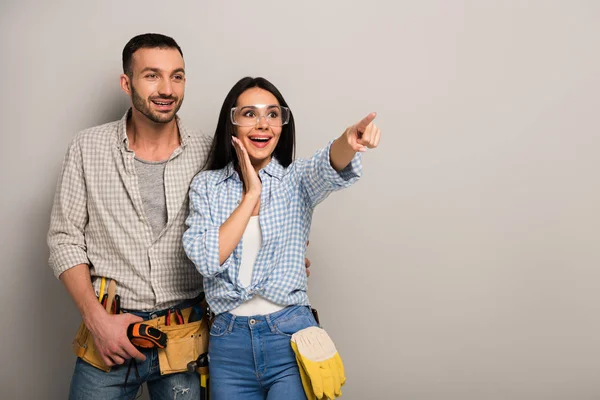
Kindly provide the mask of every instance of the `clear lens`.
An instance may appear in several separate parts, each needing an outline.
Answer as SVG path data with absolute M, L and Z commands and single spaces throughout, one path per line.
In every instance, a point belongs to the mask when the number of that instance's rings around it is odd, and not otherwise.
M 251 105 L 247 106 L 235 107 L 231 109 L 231 120 L 234 125 L 245 127 L 254 126 L 259 123 L 262 118 L 265 118 L 268 124 L 273 127 L 280 127 L 288 123 L 290 114 L 289 109 L 286 107 L 275 105 Z

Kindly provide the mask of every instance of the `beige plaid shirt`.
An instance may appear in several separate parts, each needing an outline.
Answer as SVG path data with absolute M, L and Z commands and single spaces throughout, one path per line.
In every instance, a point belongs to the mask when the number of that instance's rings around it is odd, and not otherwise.
M 50 252 L 49 262 L 56 276 L 79 264 L 89 264 L 95 291 L 99 290 L 100 276 L 115 279 L 123 308 L 147 311 L 167 308 L 184 300 L 196 297 L 202 290 L 202 277 L 186 256 L 182 246 L 182 236 L 186 228 L 185 221 L 188 214 L 188 193 L 190 182 L 203 166 L 209 151 L 211 139 L 203 135 L 194 135 L 177 120 L 182 145 L 174 151 L 165 166 L 164 178 L 167 212 L 167 224 L 158 236 L 154 237 L 151 226 L 145 214 L 134 164 L 134 152 L 129 149 L 126 128 L 129 111 L 121 120 L 84 130 L 74 138 L 65 157 L 54 200 L 48 237 Z

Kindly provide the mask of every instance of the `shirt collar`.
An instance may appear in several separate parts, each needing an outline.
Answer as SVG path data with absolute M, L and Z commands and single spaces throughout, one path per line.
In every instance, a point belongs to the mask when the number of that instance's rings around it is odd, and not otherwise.
M 265 172 L 271 176 L 276 178 L 280 181 L 283 176 L 284 172 L 284 170 L 283 166 L 279 163 L 275 157 L 273 157 L 269 163 L 264 169 Z
M 282 165 L 273 157 L 269 164 L 261 171 L 263 171 L 272 177 L 276 178 L 279 180 L 281 180 L 284 174 L 284 169 Z M 239 181 L 240 179 L 238 174 L 234 167 L 231 161 L 222 171 L 217 181 L 218 184 L 232 177 Z
M 233 166 L 233 163 L 229 163 L 226 167 L 222 169 L 217 181 L 217 185 L 228 179 L 232 177 L 236 178 L 238 181 L 239 179 L 238 175 Z
M 127 149 L 129 149 L 129 142 L 126 129 L 128 120 L 131 116 L 132 110 L 133 109 L 129 108 L 120 121 L 117 134 L 118 138 L 118 144 L 123 146 Z M 175 118 L 178 129 L 181 142 L 181 148 L 186 147 L 192 134 L 190 132 L 184 125 L 176 114 Z

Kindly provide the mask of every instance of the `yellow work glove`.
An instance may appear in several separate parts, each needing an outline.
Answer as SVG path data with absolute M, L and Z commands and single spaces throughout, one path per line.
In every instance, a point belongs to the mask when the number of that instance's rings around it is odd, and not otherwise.
M 298 361 L 303 386 L 308 399 L 310 400 L 327 398 L 328 399 L 334 399 L 342 394 L 341 387 L 346 380 L 343 363 L 340 356 L 337 351 L 333 342 L 327 333 L 323 329 L 316 327 L 309 327 L 298 332 L 292 335 L 291 341 L 291 345 L 296 355 L 297 363 Z
M 303 365 L 298 353 L 296 345 L 292 341 L 292 347 L 296 355 L 296 360 L 298 364 L 302 383 L 306 396 L 308 400 L 315 400 L 317 399 L 312 389 L 311 381 L 306 370 Z

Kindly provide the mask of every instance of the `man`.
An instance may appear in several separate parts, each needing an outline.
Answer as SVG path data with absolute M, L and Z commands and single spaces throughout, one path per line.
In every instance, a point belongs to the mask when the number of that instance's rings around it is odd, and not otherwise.
M 88 353 L 93 353 L 109 372 L 105 372 L 78 357 L 71 385 L 70 399 L 96 399 L 133 397 L 142 383 L 147 382 L 151 398 L 199 399 L 200 395 L 199 376 L 195 373 L 160 374 L 158 350 L 137 350 L 129 340 L 126 333 L 130 324 L 150 319 L 165 319 L 169 309 L 190 309 L 201 293 L 201 277 L 183 251 L 182 240 L 188 209 L 188 185 L 205 163 L 211 139 L 188 131 L 176 115 L 183 101 L 186 77 L 182 50 L 172 38 L 158 34 L 144 34 L 132 38 L 123 49 L 123 73 L 120 78 L 121 88 L 131 99 L 132 107 L 121 120 L 82 131 L 73 139 L 65 158 L 54 201 L 48 238 L 51 266 L 72 297 L 90 334 Z M 122 309 L 128 312 L 116 315 L 108 313 L 98 299 L 102 277 L 116 281 Z M 131 359 L 137 360 L 133 373 Z
M 198 297 L 201 291 L 201 278 L 193 265 L 185 256 L 181 243 L 187 212 L 187 196 L 189 183 L 202 167 L 209 149 L 210 138 L 194 135 L 183 126 L 176 115 L 183 101 L 186 80 L 182 50 L 172 38 L 157 34 L 144 34 L 132 38 L 123 49 L 123 74 L 120 78 L 121 89 L 129 95 L 133 106 L 121 120 L 83 131 L 74 138 L 67 153 L 56 192 L 48 237 L 51 266 L 72 297 L 92 337 L 97 353 L 107 367 L 112 367 L 108 374 L 78 358 L 71 386 L 70 398 L 121 398 L 136 393 L 142 382 L 146 381 L 152 398 L 194 398 L 200 398 L 198 374 L 181 373 L 160 376 L 156 350 L 138 351 L 125 335 L 129 324 L 165 314 L 165 310 Z M 122 308 L 131 312 L 116 315 L 107 313 L 98 300 L 100 276 L 116 280 Z M 136 358 L 140 378 L 128 371 L 128 359 Z

